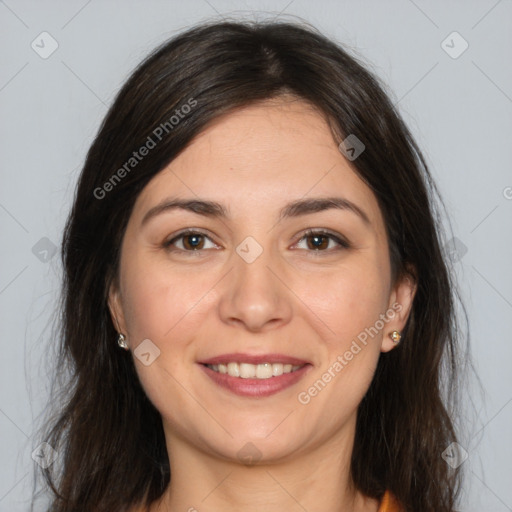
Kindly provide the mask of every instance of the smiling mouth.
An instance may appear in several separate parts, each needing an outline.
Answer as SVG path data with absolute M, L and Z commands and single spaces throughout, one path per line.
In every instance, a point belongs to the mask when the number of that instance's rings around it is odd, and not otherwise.
M 263 380 L 281 376 L 281 375 L 295 372 L 306 365 L 297 365 L 278 363 L 272 363 L 254 364 L 246 363 L 230 362 L 226 364 L 205 364 L 205 366 L 218 373 L 227 375 L 243 379 L 259 379 Z

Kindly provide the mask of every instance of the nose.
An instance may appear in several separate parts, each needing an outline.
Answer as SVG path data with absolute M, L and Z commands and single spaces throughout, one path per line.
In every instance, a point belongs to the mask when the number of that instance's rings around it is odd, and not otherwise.
M 240 326 L 251 332 L 262 332 L 280 327 L 287 324 L 291 320 L 293 308 L 289 289 L 285 285 L 286 280 L 280 267 L 272 258 L 270 252 L 265 250 L 256 260 L 249 262 L 236 253 L 232 254 L 234 267 L 229 274 L 223 284 L 219 304 L 219 313 L 223 322 L 232 326 Z

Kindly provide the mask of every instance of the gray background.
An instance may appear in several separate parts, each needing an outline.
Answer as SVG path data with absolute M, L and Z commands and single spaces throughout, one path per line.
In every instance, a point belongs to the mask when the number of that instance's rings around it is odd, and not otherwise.
M 60 264 L 57 250 L 76 180 L 86 152 L 111 101 L 132 68 L 158 43 L 198 21 L 225 16 L 259 19 L 274 14 L 300 16 L 363 56 L 368 65 L 389 85 L 389 91 L 425 153 L 448 208 L 455 237 L 453 263 L 469 313 L 473 359 L 485 393 L 474 384 L 465 385 L 467 407 L 461 444 L 469 455 L 464 465 L 467 475 L 460 511 L 497 512 L 512 511 L 512 381 L 510 367 L 512 359 L 512 283 L 510 265 L 512 261 L 511 225 L 512 215 L 512 70 L 510 66 L 512 4 L 510 0 L 451 1 L 309 1 L 305 0 L 239 1 L 220 0 L 166 1 L 8 1 L 0 3 L 1 64 L 0 69 L 0 159 L 1 163 L 0 226 L 2 236 L 0 274 L 0 511 L 27 511 L 35 464 L 30 454 L 43 440 L 37 432 L 38 416 L 43 411 L 49 388 L 48 371 L 54 361 L 51 326 L 59 289 Z M 48 56 L 53 44 L 59 44 L 55 52 Z

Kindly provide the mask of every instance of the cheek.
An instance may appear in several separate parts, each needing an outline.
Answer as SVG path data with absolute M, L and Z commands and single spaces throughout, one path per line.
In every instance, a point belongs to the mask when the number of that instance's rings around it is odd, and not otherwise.
M 328 327 L 323 342 L 325 352 L 321 366 L 304 385 L 299 400 L 313 417 L 321 418 L 323 428 L 335 430 L 354 413 L 371 384 L 380 355 L 383 330 L 379 322 L 380 329 L 374 329 L 386 306 L 385 295 L 386 283 L 376 270 L 371 271 L 371 266 L 363 269 L 340 272 L 337 276 L 318 283 L 314 289 L 310 289 L 310 296 L 315 312 Z
M 188 428 L 193 428 L 194 423 L 200 421 L 204 422 L 204 418 L 191 406 L 189 394 L 183 391 L 183 383 L 193 382 L 195 371 L 191 362 L 194 356 L 193 347 L 201 317 L 210 306 L 208 291 L 213 287 L 215 280 L 195 277 L 193 273 L 173 272 L 160 264 L 156 265 L 146 261 L 135 269 L 126 267 L 124 293 L 127 322 L 133 350 L 145 339 L 151 340 L 161 351 L 150 365 L 141 364 L 134 353 L 137 374 L 148 397 L 168 422 L 177 424 L 186 421 Z M 185 420 L 176 417 L 176 411 L 188 411 Z
M 141 264 L 125 270 L 124 304 L 127 314 L 126 322 L 132 336 L 154 339 L 156 343 L 163 343 L 168 336 L 172 337 L 172 332 L 179 323 L 180 331 L 190 323 L 186 321 L 190 315 L 198 314 L 195 310 L 200 303 L 208 302 L 207 297 L 208 291 L 214 286 L 214 280 L 205 278 L 198 279 L 195 273 L 183 271 L 178 272 L 147 260 Z
M 381 266 L 377 265 L 374 258 L 368 258 L 353 265 L 347 265 L 334 273 L 314 279 L 303 280 L 302 289 L 302 295 L 307 298 L 307 303 L 325 325 L 330 328 L 326 331 L 337 346 L 349 344 L 359 333 L 374 325 L 386 308 L 388 299 L 387 292 L 388 284 L 387 275 L 382 273 Z

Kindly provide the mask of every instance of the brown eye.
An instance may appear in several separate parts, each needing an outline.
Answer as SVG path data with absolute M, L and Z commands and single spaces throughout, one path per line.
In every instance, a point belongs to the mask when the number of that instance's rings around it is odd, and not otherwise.
M 185 249 L 189 250 L 193 250 L 202 249 L 204 245 L 204 236 L 199 234 L 190 234 L 192 235 L 187 235 L 183 237 L 183 245 Z
M 306 236 L 308 248 L 314 250 L 322 250 L 328 248 L 329 244 L 329 237 L 322 235 L 317 234 L 311 235 Z
M 340 237 L 332 233 L 324 231 L 307 231 L 296 245 L 299 248 L 314 252 L 330 252 L 337 249 L 349 248 L 350 244 Z M 306 242 L 304 247 L 304 241 Z
M 215 248 L 218 248 L 210 239 L 208 236 L 202 233 L 193 231 L 187 231 L 180 234 L 164 244 L 167 249 L 173 251 L 192 252 Z

